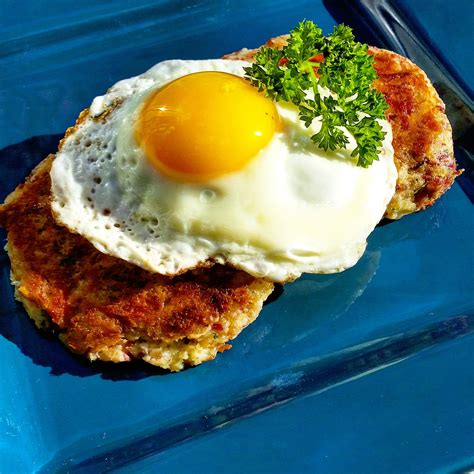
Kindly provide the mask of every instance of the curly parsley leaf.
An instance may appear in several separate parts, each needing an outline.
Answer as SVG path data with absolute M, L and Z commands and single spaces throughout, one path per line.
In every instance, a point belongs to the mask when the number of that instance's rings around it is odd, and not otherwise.
M 248 80 L 275 101 L 285 101 L 295 104 L 299 109 L 299 117 L 308 128 L 316 117 L 321 121 L 321 129 L 311 137 L 315 144 L 325 150 L 334 150 L 346 148 L 349 141 L 343 130 L 343 126 L 351 133 L 357 144 L 351 155 L 358 158 L 357 165 L 367 167 L 376 159 L 385 134 L 377 119 L 384 118 L 384 113 L 388 106 L 382 94 L 373 89 L 373 83 L 377 76 L 373 66 L 373 57 L 367 53 L 368 46 L 355 41 L 351 28 L 341 24 L 336 27 L 331 35 L 323 37 L 322 30 L 311 21 L 305 19 L 291 32 L 286 46 L 281 51 L 263 47 L 257 52 L 255 64 L 245 69 Z M 322 88 L 329 89 L 331 94 L 322 94 Z

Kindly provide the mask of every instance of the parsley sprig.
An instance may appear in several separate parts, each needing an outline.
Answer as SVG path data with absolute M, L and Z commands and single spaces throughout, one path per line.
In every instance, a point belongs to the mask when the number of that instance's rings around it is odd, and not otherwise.
M 348 139 L 341 127 L 345 127 L 353 136 L 357 144 L 350 156 L 358 158 L 357 165 L 367 168 L 373 161 L 378 159 L 378 151 L 385 135 L 380 124 L 376 119 L 384 117 L 384 112 L 388 107 L 383 95 L 375 90 L 372 85 L 377 76 L 373 66 L 373 57 L 367 53 L 368 46 L 355 41 L 351 28 L 341 24 L 335 27 L 331 36 L 323 36 L 321 29 L 311 21 L 305 19 L 290 34 L 287 45 L 280 51 L 263 46 L 256 55 L 256 61 L 252 66 L 245 68 L 247 79 L 275 101 L 285 101 L 295 104 L 299 109 L 299 117 L 308 128 L 315 118 L 321 119 L 321 129 L 310 138 L 316 145 L 325 150 L 335 150 L 347 147 Z M 323 88 L 329 89 L 333 94 L 324 93 Z M 312 91 L 314 98 L 306 92 Z

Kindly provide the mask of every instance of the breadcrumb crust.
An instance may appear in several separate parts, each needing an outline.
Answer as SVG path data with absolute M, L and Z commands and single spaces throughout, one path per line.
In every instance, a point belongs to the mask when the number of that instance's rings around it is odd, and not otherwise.
M 217 265 L 210 268 L 197 269 L 176 277 L 168 277 L 151 273 L 119 259 L 100 253 L 85 239 L 56 224 L 52 216 L 50 206 L 50 168 L 54 155 L 50 156 L 35 169 L 30 177 L 11 194 L 0 208 L 0 223 L 8 228 L 8 250 L 10 256 L 15 294 L 37 326 L 58 332 L 63 343 L 74 352 L 86 355 L 89 359 L 117 362 L 141 359 L 151 364 L 175 371 L 213 359 L 217 354 L 230 348 L 228 341 L 234 338 L 258 316 L 264 301 L 273 290 L 273 284 L 263 279 L 257 279 L 243 272 Z

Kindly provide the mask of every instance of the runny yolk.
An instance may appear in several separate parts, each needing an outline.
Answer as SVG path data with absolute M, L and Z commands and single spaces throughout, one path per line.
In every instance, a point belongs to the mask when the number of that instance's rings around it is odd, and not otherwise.
M 148 159 L 158 170 L 173 179 L 198 182 L 239 170 L 255 157 L 259 151 L 267 144 L 280 125 L 279 117 L 275 105 L 246 80 L 231 74 L 220 72 L 199 72 L 176 79 L 153 93 L 143 105 L 135 127 L 135 138 L 145 152 Z

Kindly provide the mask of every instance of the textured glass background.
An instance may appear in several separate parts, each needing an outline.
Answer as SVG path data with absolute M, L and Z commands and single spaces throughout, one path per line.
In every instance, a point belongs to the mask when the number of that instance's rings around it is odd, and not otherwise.
M 0 472 L 93 472 L 116 467 L 125 472 L 303 472 L 448 472 L 473 466 L 474 412 L 473 330 L 474 288 L 474 230 L 473 207 L 457 184 L 432 209 L 379 228 L 371 236 L 367 252 L 355 267 L 339 275 L 306 276 L 287 286 L 278 300 L 266 306 L 258 320 L 238 337 L 233 348 L 210 363 L 176 374 L 165 374 L 142 365 L 129 367 L 89 365 L 69 353 L 56 341 L 39 333 L 13 298 L 6 252 L 0 255 Z M 140 73 L 165 58 L 214 58 L 241 47 L 256 47 L 271 37 L 287 32 L 302 18 L 313 19 L 328 33 L 335 23 L 320 1 L 221 1 L 10 1 L 0 3 L 0 200 L 15 187 L 42 157 L 54 150 L 62 132 L 91 101 L 114 82 Z M 472 1 L 403 1 L 465 80 L 472 84 Z

